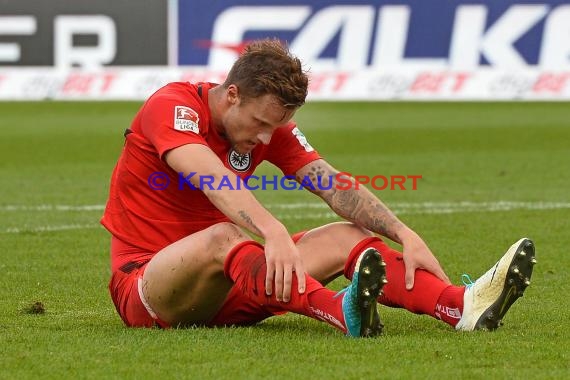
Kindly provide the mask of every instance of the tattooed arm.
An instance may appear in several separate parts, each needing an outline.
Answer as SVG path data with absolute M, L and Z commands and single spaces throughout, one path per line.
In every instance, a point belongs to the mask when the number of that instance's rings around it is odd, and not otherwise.
M 308 178 L 313 186 L 306 188 L 320 197 L 341 217 L 369 230 L 389 238 L 402 245 L 402 239 L 400 235 L 406 227 L 385 205 L 366 188 L 362 184 L 356 191 L 355 180 L 351 177 L 343 176 L 343 183 L 337 182 L 338 171 L 322 159 L 311 162 L 296 173 L 297 180 L 302 184 Z M 346 187 L 349 179 L 352 184 L 349 189 L 341 189 Z
M 320 159 L 307 164 L 296 173 L 297 181 L 306 185 L 308 179 L 312 186 L 304 186 L 323 199 L 333 211 L 343 218 L 355 224 L 392 240 L 402 245 L 406 270 L 406 285 L 409 290 L 413 287 L 415 269 L 419 268 L 426 269 L 445 281 L 449 283 L 449 279 L 434 256 L 419 235 L 399 220 L 389 208 L 363 185 L 356 186 L 356 182 L 354 178 L 343 175 L 342 182 L 337 181 L 339 172 L 324 160 Z M 347 186 L 347 181 L 351 181 L 351 186 Z

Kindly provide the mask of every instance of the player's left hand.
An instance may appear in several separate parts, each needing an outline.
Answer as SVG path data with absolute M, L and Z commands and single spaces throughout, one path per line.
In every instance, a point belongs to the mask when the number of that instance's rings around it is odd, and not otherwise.
M 415 273 L 416 269 L 423 269 L 432 273 L 446 283 L 451 284 L 451 283 L 438 261 L 424 241 L 415 233 L 411 233 L 410 236 L 403 241 L 403 257 L 406 270 L 405 277 L 406 289 L 409 290 L 413 289 Z
M 266 294 L 271 295 L 274 291 L 277 301 L 289 302 L 291 298 L 291 292 L 293 283 L 293 276 L 297 277 L 297 291 L 301 294 L 305 292 L 306 284 L 305 272 L 302 258 L 298 249 L 288 234 L 278 237 L 271 236 L 266 239 L 265 250 L 267 269 L 265 285 L 266 289 Z

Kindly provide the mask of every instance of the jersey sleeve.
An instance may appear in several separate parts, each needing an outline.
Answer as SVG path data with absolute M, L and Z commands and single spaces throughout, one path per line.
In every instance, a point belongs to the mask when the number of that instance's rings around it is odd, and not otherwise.
M 317 151 L 311 146 L 302 132 L 298 128 L 293 122 L 285 126 L 277 129 L 273 135 L 268 150 L 266 160 L 272 163 L 280 169 L 286 176 L 293 176 L 300 169 L 307 164 L 313 161 L 321 158 Z
M 208 145 L 205 138 L 207 134 L 208 124 L 202 114 L 202 107 L 195 99 L 191 98 L 182 100 L 177 97 L 160 95 L 157 94 L 148 100 L 142 112 L 141 119 L 141 131 L 158 152 L 161 159 L 167 151 L 186 144 L 197 144 Z

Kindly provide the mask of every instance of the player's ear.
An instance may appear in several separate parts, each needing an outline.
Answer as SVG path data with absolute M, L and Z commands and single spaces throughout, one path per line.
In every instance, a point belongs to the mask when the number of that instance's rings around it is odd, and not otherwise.
M 227 91 L 227 99 L 230 104 L 233 105 L 237 104 L 239 100 L 239 91 L 238 87 L 234 84 L 232 84 L 228 86 Z

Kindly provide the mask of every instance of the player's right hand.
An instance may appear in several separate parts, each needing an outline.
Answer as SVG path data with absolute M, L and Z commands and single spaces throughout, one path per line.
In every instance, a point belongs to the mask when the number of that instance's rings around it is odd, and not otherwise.
M 293 281 L 293 275 L 295 275 L 297 280 L 297 289 L 300 294 L 304 293 L 306 285 L 304 265 L 299 250 L 288 235 L 286 239 L 270 238 L 266 239 L 265 250 L 267 269 L 265 284 L 267 295 L 272 295 L 274 289 L 277 301 L 289 302 L 290 298 Z

